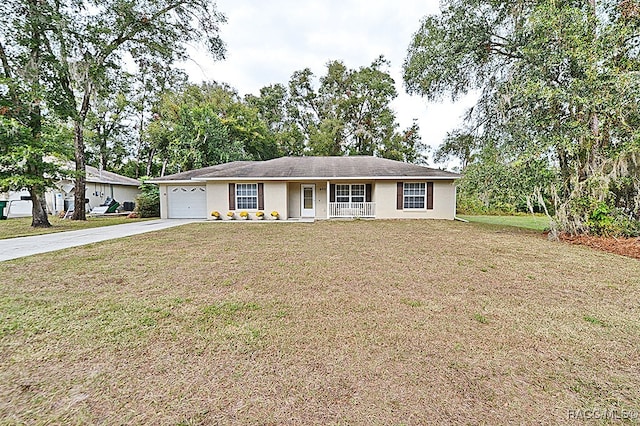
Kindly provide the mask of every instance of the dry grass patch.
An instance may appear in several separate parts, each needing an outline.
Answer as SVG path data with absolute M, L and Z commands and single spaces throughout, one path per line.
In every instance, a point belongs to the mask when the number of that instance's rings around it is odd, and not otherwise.
M 640 405 L 640 305 L 640 263 L 635 260 L 547 241 L 538 236 L 458 223 L 431 221 L 356 221 L 307 224 L 278 224 L 201 223 L 4 263 L 0 288 L 0 417 L 8 422 L 31 423 L 292 424 L 565 423 L 571 410 L 637 410 Z

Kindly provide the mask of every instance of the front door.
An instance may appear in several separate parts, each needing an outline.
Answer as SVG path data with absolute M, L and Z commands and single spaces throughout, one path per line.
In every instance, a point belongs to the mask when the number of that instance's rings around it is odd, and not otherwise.
M 301 186 L 301 217 L 315 217 L 315 184 L 305 184 Z

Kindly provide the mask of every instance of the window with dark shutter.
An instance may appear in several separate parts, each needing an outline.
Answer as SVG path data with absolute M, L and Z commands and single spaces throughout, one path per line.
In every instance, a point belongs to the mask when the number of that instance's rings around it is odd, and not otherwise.
M 403 205 L 404 209 L 425 209 L 426 203 L 425 201 L 426 197 L 426 184 L 423 182 L 410 182 L 408 183 L 404 183 L 404 200 Z
M 366 198 L 366 186 L 363 184 L 336 184 L 335 189 L 335 201 L 339 203 L 364 203 Z
M 264 184 L 262 183 L 258 183 L 258 210 L 264 210 Z
M 426 202 L 427 206 L 427 209 L 433 209 L 433 192 L 434 186 L 433 182 L 427 182 L 427 198 Z
M 403 182 L 397 182 L 397 210 L 402 210 L 404 205 L 404 186 Z
M 229 210 L 233 211 L 234 209 L 235 211 L 235 199 L 236 195 L 235 184 L 233 183 L 229 183 Z
M 236 194 L 235 203 L 235 207 L 240 210 L 254 210 L 258 209 L 258 184 L 252 183 L 239 183 L 235 184 Z
M 372 184 L 366 184 L 366 202 L 372 202 Z
M 349 203 L 350 201 L 350 185 L 346 184 L 337 184 L 335 194 L 336 192 L 336 202 L 341 203 Z
M 335 202 L 336 189 L 336 185 L 334 184 L 330 184 L 330 202 Z

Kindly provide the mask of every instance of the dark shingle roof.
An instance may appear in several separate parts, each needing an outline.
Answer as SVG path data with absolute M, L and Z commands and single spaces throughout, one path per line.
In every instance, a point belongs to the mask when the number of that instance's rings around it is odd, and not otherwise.
M 194 179 L 254 178 L 287 179 L 316 178 L 379 178 L 412 177 L 446 179 L 459 179 L 459 174 L 418 165 L 380 158 L 363 156 L 351 156 L 349 157 L 284 157 L 266 161 L 242 162 L 235 162 L 177 174 L 153 180 L 153 182 Z
M 204 175 L 211 173 L 215 171 L 223 171 L 241 167 L 249 164 L 254 162 L 250 161 L 236 161 L 234 162 L 226 163 L 207 167 L 199 169 L 182 172 L 158 178 L 154 178 L 152 182 L 168 181 L 185 180 L 190 180 L 193 178 L 201 177 Z
M 115 184 L 131 186 L 140 186 L 141 182 L 135 179 L 127 177 L 111 172 L 103 170 L 100 170 L 94 167 L 86 165 L 86 181 L 92 183 Z

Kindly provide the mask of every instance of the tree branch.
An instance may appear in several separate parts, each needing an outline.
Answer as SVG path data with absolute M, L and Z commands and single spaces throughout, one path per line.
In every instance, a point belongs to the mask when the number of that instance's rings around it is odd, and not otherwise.
M 506 46 L 498 44 L 492 44 L 494 45 L 487 46 L 489 51 L 490 51 L 499 55 L 502 56 L 512 59 L 523 59 L 523 55 L 516 53 L 512 53 L 501 48 Z
M 123 44 L 131 40 L 143 29 L 141 21 L 137 20 L 132 23 L 129 27 L 124 28 L 118 36 L 110 42 L 107 45 L 104 51 L 100 54 L 96 56 L 100 64 L 107 59 L 110 54 Z M 152 14 L 150 18 L 148 18 L 149 22 L 154 21 L 171 11 L 187 3 L 189 0 L 181 0 L 173 4 L 170 4 Z

